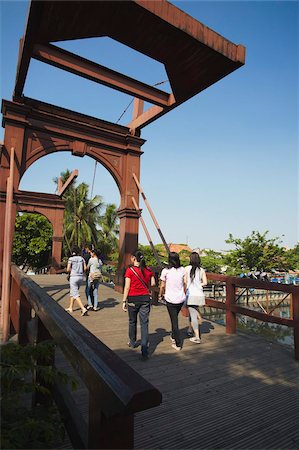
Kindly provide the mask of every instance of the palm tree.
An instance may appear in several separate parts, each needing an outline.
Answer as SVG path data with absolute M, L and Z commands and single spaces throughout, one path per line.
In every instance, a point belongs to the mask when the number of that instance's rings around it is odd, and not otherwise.
M 68 198 L 66 206 L 66 212 L 64 220 L 65 226 L 65 235 L 68 242 L 72 245 L 76 245 L 80 246 L 82 243 L 93 242 L 97 247 L 98 241 L 98 234 L 97 225 L 100 219 L 100 212 L 103 206 L 103 200 L 101 196 L 97 195 L 90 199 L 88 197 L 89 186 L 85 183 L 81 183 L 78 187 L 74 187 L 73 194 L 73 198 Z
M 100 213 L 104 203 L 102 197 L 98 195 L 94 196 L 92 199 L 88 198 L 89 190 L 88 184 L 82 183 L 77 186 L 73 183 L 64 194 L 62 198 L 65 200 L 65 208 L 63 234 L 64 240 L 64 253 L 68 253 L 74 245 L 81 246 L 81 243 L 92 242 L 98 247 L 98 232 L 97 228 L 100 218 Z M 63 183 L 67 180 L 71 173 L 68 169 L 61 173 L 62 183 Z M 57 178 L 53 180 L 58 185 L 58 180 Z
M 119 221 L 117 212 L 117 208 L 115 204 L 107 204 L 105 214 L 100 217 L 99 223 L 100 227 L 99 234 L 99 246 L 102 254 L 105 259 L 112 254 L 111 253 L 117 250 L 118 245 L 119 225 Z

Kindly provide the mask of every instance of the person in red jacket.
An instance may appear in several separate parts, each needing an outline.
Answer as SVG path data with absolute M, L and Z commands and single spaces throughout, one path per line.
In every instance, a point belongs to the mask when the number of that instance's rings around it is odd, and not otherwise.
M 141 251 L 137 250 L 131 256 L 132 265 L 128 267 L 125 273 L 125 284 L 123 296 L 123 311 L 128 312 L 129 318 L 129 340 L 128 345 L 132 348 L 136 348 L 137 322 L 137 317 L 139 316 L 141 331 L 141 351 L 143 360 L 148 358 L 148 345 L 149 347 L 148 331 L 150 307 L 150 286 L 155 286 L 155 279 L 152 270 L 146 266 L 144 256 Z

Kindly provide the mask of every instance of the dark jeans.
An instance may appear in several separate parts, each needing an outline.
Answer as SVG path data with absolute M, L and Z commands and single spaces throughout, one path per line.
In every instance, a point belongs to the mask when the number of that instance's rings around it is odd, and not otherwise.
M 150 301 L 145 299 L 149 299 L 149 296 L 141 296 L 137 298 L 140 299 L 144 299 L 140 301 L 133 297 L 128 297 L 128 303 L 129 325 L 129 335 L 130 343 L 133 347 L 136 343 L 137 327 L 137 316 L 139 315 L 140 326 L 141 330 L 141 350 L 142 354 L 147 356 L 148 352 L 148 330 L 150 307 Z
M 184 302 L 179 304 L 175 304 L 167 302 L 167 304 L 166 302 L 168 312 L 170 317 L 172 329 L 171 337 L 175 340 L 176 346 L 181 347 L 182 343 L 181 342 L 180 334 L 178 326 L 178 315 L 184 303 Z

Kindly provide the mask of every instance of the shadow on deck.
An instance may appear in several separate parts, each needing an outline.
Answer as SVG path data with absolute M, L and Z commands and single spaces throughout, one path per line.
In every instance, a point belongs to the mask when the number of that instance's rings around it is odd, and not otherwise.
M 185 335 L 183 350 L 178 353 L 171 348 L 169 336 L 170 324 L 165 306 L 153 306 L 150 318 L 150 359 L 145 362 L 140 359 L 140 347 L 131 351 L 127 346 L 127 317 L 121 308 L 121 296 L 109 287 L 102 285 L 99 291 L 101 310 L 97 312 L 90 312 L 87 317 L 81 317 L 79 309 L 74 312 L 74 317 L 143 377 L 162 392 L 163 400 L 160 406 L 135 414 L 135 448 L 154 449 L 293 449 L 299 449 L 299 363 L 293 359 L 293 352 L 290 348 L 277 344 L 272 344 L 257 336 L 240 333 L 236 335 L 225 335 L 225 327 L 205 320 L 202 329 L 202 345 L 191 344 Z M 63 275 L 57 276 L 33 276 L 36 282 L 64 308 L 68 302 L 68 286 Z M 87 417 L 87 391 L 81 383 L 80 389 L 73 394 L 78 409 Z M 182 334 L 186 335 L 188 320 L 180 316 L 180 325 Z M 61 367 L 65 370 L 70 370 L 64 360 L 59 358 Z M 84 300 L 84 285 L 81 294 Z

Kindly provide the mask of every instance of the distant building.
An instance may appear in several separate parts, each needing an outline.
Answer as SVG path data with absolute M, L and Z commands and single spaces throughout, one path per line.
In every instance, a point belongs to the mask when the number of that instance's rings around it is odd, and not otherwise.
M 192 250 L 188 245 L 184 244 L 176 244 L 170 243 L 169 245 L 168 243 L 169 249 L 171 252 L 175 252 L 179 254 L 182 251 L 186 251 L 191 253 L 192 251 Z

